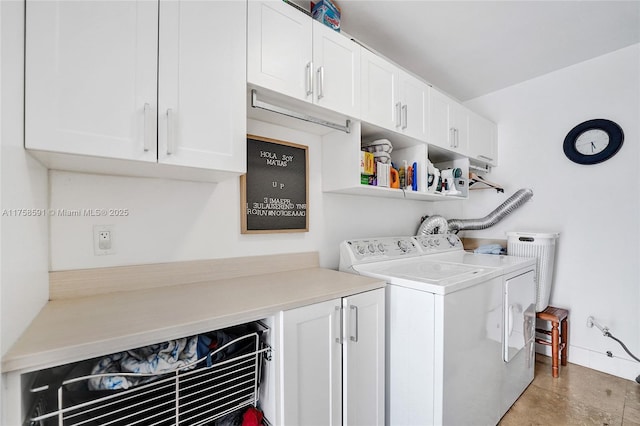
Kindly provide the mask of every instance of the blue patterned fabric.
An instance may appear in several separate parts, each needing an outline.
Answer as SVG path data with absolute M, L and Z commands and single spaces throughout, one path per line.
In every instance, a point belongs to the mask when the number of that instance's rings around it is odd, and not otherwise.
M 100 359 L 93 369 L 91 374 L 120 373 L 138 373 L 163 374 L 187 366 L 197 360 L 197 336 L 193 336 L 152 345 L 137 349 L 113 354 Z M 90 390 L 108 390 L 125 389 L 151 381 L 155 377 L 134 377 L 112 374 L 90 379 L 88 385 Z

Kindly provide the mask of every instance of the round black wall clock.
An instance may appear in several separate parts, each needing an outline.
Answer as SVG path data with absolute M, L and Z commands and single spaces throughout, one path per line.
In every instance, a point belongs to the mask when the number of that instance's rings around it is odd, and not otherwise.
M 622 128 L 616 123 L 612 121 L 604 119 L 594 119 L 583 122 L 574 127 L 565 137 L 563 147 L 565 155 L 572 161 L 576 163 L 588 165 L 595 164 L 605 161 L 614 156 L 620 149 L 623 143 L 624 135 Z

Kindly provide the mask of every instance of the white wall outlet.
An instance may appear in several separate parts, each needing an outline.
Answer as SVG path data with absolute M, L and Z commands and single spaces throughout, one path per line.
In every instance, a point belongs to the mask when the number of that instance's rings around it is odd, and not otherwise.
M 94 225 L 93 230 L 94 252 L 95 255 L 106 255 L 115 254 L 114 241 L 114 236 L 113 225 Z

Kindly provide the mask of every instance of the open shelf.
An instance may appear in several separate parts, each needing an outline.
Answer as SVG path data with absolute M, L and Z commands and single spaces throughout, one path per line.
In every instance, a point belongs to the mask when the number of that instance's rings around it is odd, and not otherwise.
M 468 198 L 468 191 L 460 195 L 446 195 L 442 193 L 427 191 L 427 175 L 426 168 L 428 159 L 438 167 L 456 167 L 462 169 L 462 176 L 468 176 L 468 159 L 462 156 L 456 155 L 447 156 L 444 150 L 434 150 L 432 159 L 431 147 L 426 142 L 385 130 L 366 123 L 353 121 L 350 134 L 335 131 L 324 135 L 322 143 L 323 179 L 323 191 L 344 194 L 427 201 L 448 201 L 463 200 Z M 392 144 L 391 161 L 397 164 L 402 164 L 405 160 L 408 165 L 417 164 L 417 178 L 418 182 L 416 191 L 362 184 L 360 172 L 360 155 L 363 142 L 370 142 L 379 139 L 388 139 Z

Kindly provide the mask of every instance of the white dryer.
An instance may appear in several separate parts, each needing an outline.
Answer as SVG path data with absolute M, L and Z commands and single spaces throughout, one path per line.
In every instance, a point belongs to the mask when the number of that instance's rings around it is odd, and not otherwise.
M 495 425 L 533 379 L 534 367 L 535 291 L 535 259 L 479 254 L 465 252 L 456 234 L 409 237 L 387 237 L 343 241 L 340 246 L 340 270 L 383 279 L 387 282 L 386 337 L 386 425 Z

